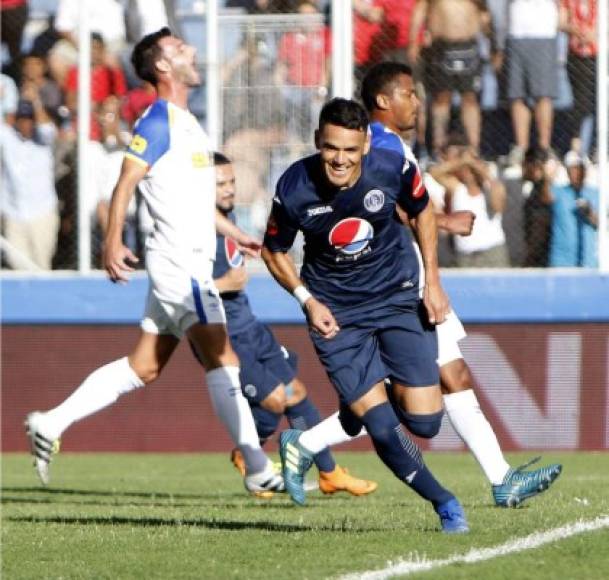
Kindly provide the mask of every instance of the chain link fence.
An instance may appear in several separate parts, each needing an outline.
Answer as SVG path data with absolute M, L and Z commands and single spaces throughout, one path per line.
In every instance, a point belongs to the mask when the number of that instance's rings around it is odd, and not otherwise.
M 597 1 L 509 0 L 467 1 L 353 0 L 354 74 L 356 88 L 370 66 L 385 59 L 399 60 L 413 67 L 420 104 L 419 122 L 412 135 L 406 135 L 426 172 L 427 185 L 438 211 L 472 210 L 477 216 L 471 237 L 442 234 L 441 265 L 451 267 L 524 267 L 577 266 L 598 267 L 596 224 L 599 204 L 596 121 Z M 155 98 L 154 89 L 139 83 L 129 65 L 130 39 L 167 22 L 177 27 L 188 42 L 197 45 L 205 73 L 205 2 L 190 0 L 171 2 L 95 2 L 100 12 L 91 19 L 91 131 L 86 147 L 89 165 L 84 198 L 78 200 L 77 123 L 78 116 L 77 13 L 66 11 L 64 0 L 7 3 L 2 9 L 3 74 L 2 79 L 3 267 L 14 269 L 78 269 L 78 206 L 85 203 L 91 235 L 91 266 L 100 267 L 100 252 L 111 193 L 133 122 Z M 332 57 L 329 1 L 290 2 L 219 2 L 219 147 L 233 160 L 237 179 L 237 218 L 246 231 L 261 235 L 276 181 L 291 162 L 313 151 L 313 133 L 321 106 L 328 97 Z M 129 211 L 124 240 L 140 255 L 150 221 L 137 197 Z M 205 124 L 205 85 L 191 94 L 191 110 Z M 299 262 L 302 250 L 298 243 L 293 256 Z

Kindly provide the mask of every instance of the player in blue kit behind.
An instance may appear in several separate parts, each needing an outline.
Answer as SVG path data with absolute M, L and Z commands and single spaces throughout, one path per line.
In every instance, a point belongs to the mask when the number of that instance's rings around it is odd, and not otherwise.
M 418 168 L 404 160 L 403 156 L 390 151 L 370 151 L 367 113 L 358 103 L 343 99 L 333 99 L 323 107 L 315 140 L 319 153 L 296 162 L 280 177 L 269 218 L 262 255 L 273 277 L 300 302 L 306 314 L 314 347 L 339 396 L 341 422 L 346 432 L 353 435 L 365 427 L 380 458 L 395 475 L 433 505 L 445 533 L 461 533 L 469 530 L 462 507 L 453 494 L 440 485 L 424 463 L 418 446 L 405 434 L 387 395 L 384 380 L 390 378 L 413 431 L 425 437 L 437 433 L 443 412 L 437 363 L 437 343 L 433 324 L 444 322 L 450 307 L 439 280 L 437 260 L 437 232 L 434 214 Z M 311 454 L 298 443 L 299 431 L 289 430 L 281 434 L 281 453 L 285 485 L 295 502 L 303 504 L 302 479 L 311 462 Z M 402 225 L 395 211 L 400 206 L 413 220 L 427 276 L 422 303 L 418 295 L 419 266 L 414 249 L 401 244 Z M 305 237 L 305 254 L 300 278 L 288 253 L 299 230 Z
M 255 318 L 244 290 L 247 282 L 244 258 L 234 240 L 217 232 L 217 248 L 213 271 L 213 278 L 222 298 L 226 314 L 228 331 L 231 343 L 241 363 L 240 376 L 243 393 L 250 405 L 260 439 L 263 444 L 276 430 L 284 414 L 291 427 L 304 430 L 318 424 L 321 420 L 318 410 L 308 398 L 305 385 L 296 377 L 297 359 L 296 354 L 287 350 L 278 343 L 269 328 Z M 358 496 L 373 492 L 377 487 L 377 483 L 354 477 L 335 462 L 328 448 L 315 454 L 314 461 L 319 471 L 319 488 L 328 495 L 342 490 Z M 216 208 L 234 222 L 235 177 L 231 162 L 225 155 L 215 152 L 214 159 L 216 174 Z M 230 457 L 243 476 L 246 467 L 238 449 L 234 449 Z M 273 491 L 254 492 L 257 497 L 272 497 Z
M 459 343 L 467 334 L 455 313 L 451 311 L 445 322 L 436 327 L 438 342 L 438 360 L 444 403 L 450 422 L 477 459 L 491 484 L 491 489 L 496 506 L 514 507 L 548 489 L 562 471 L 562 465 L 554 464 L 527 472 L 523 467 L 512 469 L 505 459 L 493 430 L 481 409 L 472 386 L 473 378 L 460 350 Z M 383 62 L 372 67 L 363 79 L 361 97 L 371 119 L 371 147 L 397 152 L 412 164 L 417 163 L 411 150 L 401 136 L 405 132 L 413 130 L 419 104 L 416 95 L 412 72 L 408 65 L 392 62 Z M 467 220 L 469 212 L 462 211 L 437 215 L 438 226 L 450 233 L 469 236 L 474 219 Z M 404 244 L 412 245 L 412 240 L 404 233 Z M 424 271 L 419 286 L 424 287 Z

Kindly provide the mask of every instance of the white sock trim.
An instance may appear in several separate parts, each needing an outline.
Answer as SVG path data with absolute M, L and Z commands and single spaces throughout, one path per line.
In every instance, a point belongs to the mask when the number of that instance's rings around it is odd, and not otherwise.
M 469 389 L 444 395 L 443 398 L 446 411 L 456 410 L 462 408 L 479 407 L 479 402 L 473 389 Z

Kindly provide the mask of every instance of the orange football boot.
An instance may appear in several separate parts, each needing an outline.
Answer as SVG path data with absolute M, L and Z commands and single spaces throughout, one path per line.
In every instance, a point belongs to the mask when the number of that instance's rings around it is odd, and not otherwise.
M 333 494 L 340 491 L 344 491 L 356 496 L 360 496 L 369 494 L 375 491 L 379 485 L 376 482 L 357 478 L 349 474 L 347 469 L 337 465 L 333 472 L 319 472 L 319 489 L 325 494 Z
M 246 473 L 246 467 L 245 462 L 243 456 L 241 452 L 238 448 L 234 448 L 231 452 L 230 459 L 235 468 L 238 470 L 242 477 L 245 477 Z

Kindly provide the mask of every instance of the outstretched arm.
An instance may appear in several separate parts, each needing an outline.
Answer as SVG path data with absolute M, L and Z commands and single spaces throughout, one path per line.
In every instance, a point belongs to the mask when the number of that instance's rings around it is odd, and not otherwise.
M 260 241 L 245 233 L 218 210 L 216 210 L 216 229 L 220 234 L 233 239 L 238 245 L 240 250 L 244 253 L 252 257 L 259 257 L 262 244 Z

